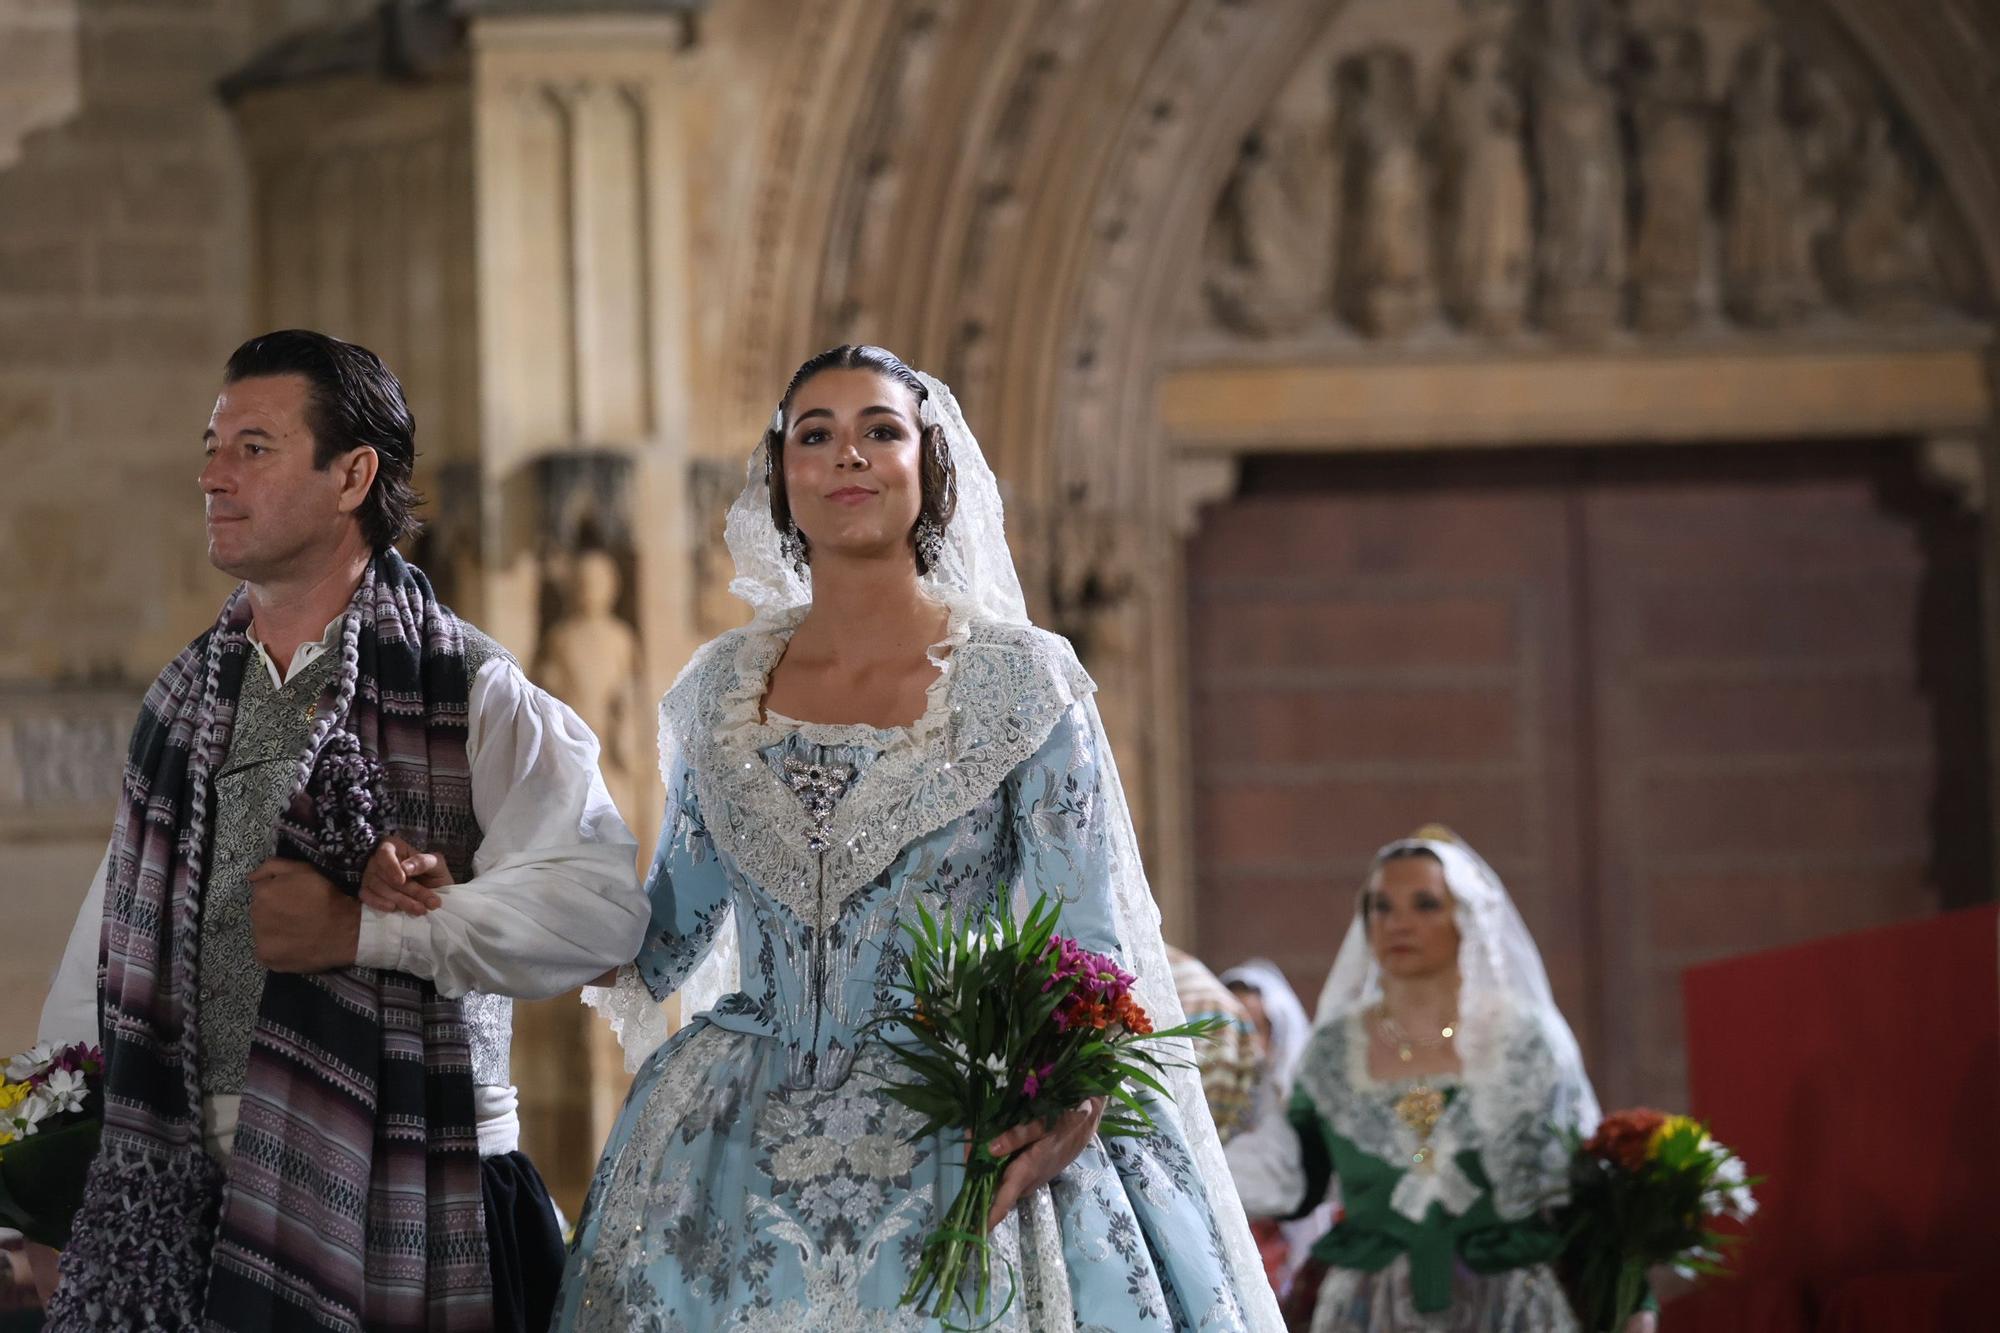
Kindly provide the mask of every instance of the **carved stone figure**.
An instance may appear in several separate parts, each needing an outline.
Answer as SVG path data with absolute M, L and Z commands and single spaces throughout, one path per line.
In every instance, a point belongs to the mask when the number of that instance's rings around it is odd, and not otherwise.
M 1701 296 L 1709 235 L 1712 117 L 1705 93 L 1705 53 L 1700 35 L 1691 28 L 1669 27 L 1644 35 L 1639 44 L 1634 108 L 1640 197 L 1631 263 L 1635 325 L 1643 332 L 1656 333 L 1680 331 L 1695 321 Z
M 1935 308 L 1936 282 L 1927 229 L 1919 211 L 1918 189 L 1910 167 L 1893 136 L 1887 118 L 1877 113 L 1865 121 L 1846 172 L 1839 216 L 1828 247 L 1830 275 L 1843 306 L 1865 318 L 1896 321 L 1920 318 Z
M 647 716 L 640 699 L 641 651 L 638 635 L 615 611 L 622 588 L 622 575 L 617 561 L 606 550 L 590 549 L 554 558 L 561 604 L 538 649 L 533 679 L 568 704 L 600 739 L 601 767 L 613 800 L 628 823 L 639 825 L 647 751 L 638 741 Z
M 1296 332 L 1325 310 L 1331 298 L 1336 188 L 1330 131 L 1324 117 L 1316 120 L 1280 108 L 1246 139 L 1210 230 L 1206 288 L 1214 314 L 1227 328 L 1256 337 Z
M 1341 278 L 1346 314 L 1364 332 L 1385 338 L 1404 334 L 1427 318 L 1432 301 L 1429 262 L 1428 185 L 1420 148 L 1414 71 L 1407 53 L 1378 47 L 1345 61 L 1340 74 L 1345 139 L 1346 215 L 1343 222 L 1344 254 Z
M 1463 328 L 1486 335 L 1505 335 L 1517 331 L 1525 318 L 1533 248 L 1532 202 L 1522 139 L 1523 117 L 1520 97 L 1510 78 L 1501 41 L 1489 38 L 1470 43 L 1453 58 L 1448 71 L 1438 117 L 1441 216 L 1440 285 L 1448 314 Z
M 1775 38 L 1765 38 L 1747 47 L 1740 58 L 1730 94 L 1727 185 L 1723 246 L 1723 272 L 1727 308 L 1736 319 L 1754 326 L 1773 326 L 1794 321 L 1819 303 L 1820 292 L 1812 261 L 1813 225 L 1809 176 L 1798 132 L 1787 113 L 1788 58 Z
M 1552 21 L 1541 49 L 1533 92 L 1533 139 L 1541 208 L 1536 246 L 1540 321 L 1553 332 L 1568 336 L 1597 336 L 1609 330 L 1618 318 L 1625 268 L 1625 176 L 1616 97 L 1604 76 L 1603 39 L 1585 32 L 1578 21 Z

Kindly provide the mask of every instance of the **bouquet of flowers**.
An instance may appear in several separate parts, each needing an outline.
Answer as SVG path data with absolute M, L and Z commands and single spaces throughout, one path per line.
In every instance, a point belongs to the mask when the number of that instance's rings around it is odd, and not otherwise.
M 67 1243 L 71 1218 L 81 1203 L 86 1174 L 97 1149 L 102 1115 L 102 1057 L 98 1048 L 82 1042 L 58 1048 L 43 1043 L 9 1061 L 0 1082 L 0 1220 L 35 1241 L 58 1249 Z
M 1222 1021 L 1212 1018 L 1157 1032 L 1131 992 L 1134 978 L 1109 958 L 1056 933 L 1060 910 L 1043 896 L 1020 923 L 1003 910 L 957 920 L 936 918 L 919 907 L 917 924 L 904 926 L 911 940 L 906 983 L 897 986 L 909 1002 L 880 1014 L 871 1027 L 901 1029 L 885 1043 L 912 1080 L 887 1083 L 888 1095 L 927 1118 L 912 1139 L 950 1130 L 970 1136 L 965 1179 L 941 1226 L 928 1237 L 901 1303 L 927 1308 L 948 1328 L 953 1301 L 989 1325 L 1005 1314 L 1013 1295 L 990 1314 L 992 1283 L 986 1221 L 1007 1161 L 993 1157 L 985 1145 L 1003 1132 L 1038 1118 L 1051 1126 L 1063 1112 L 1097 1096 L 1109 1102 L 1099 1133 L 1114 1136 L 1140 1135 L 1153 1123 L 1134 1086 L 1167 1097 L 1157 1071 L 1183 1064 L 1155 1048 L 1167 1038 L 1208 1036 Z
M 1642 1108 L 1609 1114 L 1589 1140 L 1572 1133 L 1568 1202 L 1561 1213 L 1566 1235 L 1564 1265 L 1579 1318 L 1591 1333 L 1616 1333 L 1640 1307 L 1646 1292 L 1645 1275 L 1650 1266 L 1666 1264 L 1685 1277 L 1723 1272 L 1724 1249 L 1738 1238 L 1715 1230 L 1718 1220 L 1746 1221 L 1757 1209 L 1743 1161 L 1692 1118 Z

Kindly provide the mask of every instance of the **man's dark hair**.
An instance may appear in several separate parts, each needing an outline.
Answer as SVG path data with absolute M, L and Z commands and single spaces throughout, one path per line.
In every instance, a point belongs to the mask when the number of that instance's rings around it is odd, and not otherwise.
M 231 355 L 224 372 L 225 385 L 252 378 L 299 375 L 307 381 L 309 393 L 305 418 L 315 440 L 314 466 L 324 470 L 336 457 L 362 446 L 374 449 L 379 467 L 371 489 L 357 513 L 364 537 L 378 552 L 415 533 L 422 527 L 414 512 L 424 501 L 412 486 L 415 423 L 399 382 L 372 350 L 315 331 L 292 329 L 264 334 L 246 341 Z

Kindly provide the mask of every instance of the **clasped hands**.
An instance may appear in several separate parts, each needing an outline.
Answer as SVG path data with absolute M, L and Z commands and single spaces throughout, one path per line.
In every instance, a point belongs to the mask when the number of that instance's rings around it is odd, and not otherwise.
M 393 834 L 368 858 L 358 898 L 347 896 L 306 862 L 272 858 L 251 874 L 253 928 L 259 962 L 275 971 L 312 972 L 352 965 L 355 959 L 361 906 L 419 916 L 442 905 L 439 892 L 455 883 L 442 857 L 421 851 Z M 1034 1120 L 999 1135 L 987 1145 L 993 1158 L 1008 1159 L 987 1222 L 989 1231 L 998 1225 L 1028 1193 L 1054 1180 L 1096 1136 L 1107 1103 L 1100 1096 L 1062 1114 L 1052 1128 Z
M 362 905 L 382 911 L 421 915 L 442 905 L 439 892 L 455 882 L 442 857 L 421 851 L 393 834 L 375 849 L 365 866 L 358 898 L 343 892 L 307 861 L 270 857 L 248 876 L 254 953 L 261 966 L 276 972 L 311 973 L 353 966 L 357 957 Z

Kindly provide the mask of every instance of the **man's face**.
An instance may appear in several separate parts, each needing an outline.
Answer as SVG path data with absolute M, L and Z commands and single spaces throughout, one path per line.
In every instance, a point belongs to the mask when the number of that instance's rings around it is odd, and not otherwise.
M 366 483 L 356 489 L 358 471 L 373 477 L 372 450 L 360 449 L 335 457 L 324 470 L 314 466 L 315 441 L 307 420 L 309 384 L 301 375 L 241 379 L 222 388 L 203 439 L 206 461 L 198 477 L 205 503 L 209 559 L 224 573 L 258 584 L 312 576 L 317 565 L 331 558 L 355 526 L 354 512 L 366 494 Z

